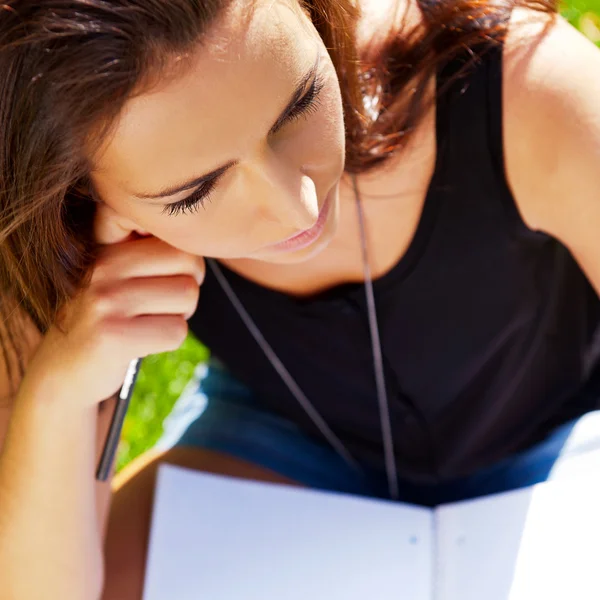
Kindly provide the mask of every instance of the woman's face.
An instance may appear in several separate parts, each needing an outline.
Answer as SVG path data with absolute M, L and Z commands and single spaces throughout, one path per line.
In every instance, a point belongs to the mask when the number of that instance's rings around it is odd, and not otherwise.
M 258 0 L 250 17 L 234 9 L 209 31 L 208 39 L 190 56 L 182 75 L 127 102 L 113 134 L 95 158 L 92 179 L 96 192 L 105 204 L 104 214 L 119 221 L 119 225 L 153 235 L 188 253 L 219 258 L 247 258 L 280 263 L 292 263 L 307 259 L 326 246 L 335 231 L 338 208 L 338 183 L 343 171 L 344 135 L 341 99 L 337 76 L 319 35 L 294 0 Z

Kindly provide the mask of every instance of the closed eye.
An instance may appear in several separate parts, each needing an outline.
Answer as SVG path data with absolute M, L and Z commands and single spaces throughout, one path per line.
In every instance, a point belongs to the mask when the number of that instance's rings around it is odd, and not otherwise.
M 325 85 L 322 77 L 316 74 L 307 90 L 289 106 L 270 129 L 269 135 L 274 135 L 286 125 L 303 116 L 307 116 L 319 109 L 319 96 Z M 205 206 L 218 182 L 229 166 L 216 172 L 212 178 L 204 182 L 191 194 L 183 199 L 163 206 L 162 213 L 174 216 L 181 214 L 192 213 Z
M 310 86 L 302 96 L 292 105 L 289 108 L 277 121 L 272 127 L 269 133 L 273 135 L 279 131 L 283 126 L 301 116 L 310 114 L 319 108 L 319 96 L 324 86 L 323 78 L 317 75 L 313 80 Z
M 211 180 L 204 183 L 189 196 L 176 202 L 164 205 L 161 213 L 173 216 L 181 214 L 196 212 L 200 207 L 204 208 L 206 203 L 210 200 L 210 197 L 220 178 L 223 174 L 220 175 Z

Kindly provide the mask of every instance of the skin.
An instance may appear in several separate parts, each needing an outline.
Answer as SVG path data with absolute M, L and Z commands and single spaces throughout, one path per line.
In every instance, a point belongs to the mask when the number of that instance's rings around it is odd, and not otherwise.
M 216 54 L 206 47 L 191 56 L 186 74 L 128 103 L 114 134 L 97 159 L 92 181 L 104 202 L 102 216 L 124 230 L 152 235 L 196 256 L 215 256 L 250 280 L 291 294 L 304 295 L 347 281 L 361 281 L 362 274 L 354 200 L 348 179 L 343 176 L 343 132 L 338 83 L 321 41 L 304 16 L 292 5 L 280 0 L 267 15 L 261 2 L 248 29 L 233 14 L 214 29 L 214 36 L 234 41 Z M 596 289 L 600 292 L 600 205 L 596 192 L 600 187 L 600 120 L 598 115 L 600 52 L 560 19 L 550 24 L 545 17 L 516 9 L 505 48 L 503 115 L 506 176 L 525 224 L 555 237 L 569 248 Z M 107 598 L 141 598 L 146 543 L 156 467 L 163 461 L 230 475 L 283 482 L 280 477 L 239 461 L 198 450 L 180 449 L 162 455 L 153 453 L 136 462 L 118 478 L 107 538 Z M 386 272 L 402 257 L 418 225 L 435 158 L 435 119 L 431 113 L 424 117 L 409 146 L 381 172 L 359 178 L 367 224 L 373 273 L 376 277 Z M 133 199 L 132 192 L 158 190 L 203 173 L 230 160 L 239 161 L 219 185 L 205 211 L 173 217 L 161 214 L 161 208 Z M 268 136 L 268 129 L 287 101 L 296 81 L 312 64 L 318 53 L 325 83 L 318 111 L 283 128 L 274 136 Z M 336 195 L 335 209 L 318 244 L 295 253 L 281 253 L 268 246 L 314 224 L 327 194 L 333 189 Z M 366 3 L 368 13 L 361 27 L 361 39 L 389 27 L 390 3 Z M 244 110 L 239 110 L 239 98 L 244 98 Z
M 208 42 L 218 40 L 218 47 L 209 43 L 184 56 L 166 78 L 154 73 L 153 85 L 127 104 L 111 137 L 94 160 L 92 179 L 101 201 L 98 228 L 105 244 L 119 244 L 133 231 L 159 239 L 196 257 L 214 256 L 255 282 L 296 295 L 306 295 L 337 283 L 362 280 L 356 213 L 350 182 L 343 175 L 343 133 L 339 86 L 325 49 L 314 29 L 292 0 L 257 1 L 250 23 L 234 10 L 211 30 Z M 572 252 L 596 289 L 600 292 L 600 204 L 597 192 L 600 187 L 600 121 L 598 115 L 600 52 L 561 20 L 549 24 L 545 17 L 516 10 L 505 47 L 503 115 L 506 176 L 525 224 L 560 239 Z M 234 458 L 196 449 L 180 448 L 161 454 L 153 452 L 139 459 L 117 478 L 105 544 L 106 572 L 105 599 L 129 600 L 141 597 L 156 468 L 162 461 L 234 476 L 291 484 L 280 476 Z M 372 271 L 377 278 L 402 258 L 418 224 L 435 160 L 435 122 L 432 110 L 422 121 L 407 148 L 379 172 L 357 178 L 365 212 Z M 161 214 L 162 206 L 133 198 L 135 192 L 153 192 L 202 174 L 230 160 L 238 161 L 218 185 L 206 210 L 175 216 Z M 269 135 L 269 129 L 286 104 L 298 79 L 313 66 L 318 55 L 323 86 L 318 109 Z M 314 226 L 330 192 L 336 201 L 318 243 L 297 252 L 279 252 L 272 244 Z M 363 44 L 401 22 L 390 20 L 394 0 L 365 1 L 366 14 L 359 31 Z M 86 477 L 73 476 L 74 470 L 65 466 L 62 482 L 53 471 L 49 488 L 78 509 L 92 505 L 78 501 L 73 489 Z M 59 446 L 48 425 L 48 407 L 35 427 L 31 436 L 46 463 Z M 64 452 L 88 475 L 91 469 L 71 449 L 84 448 L 94 433 L 72 422 L 73 440 L 63 439 Z M 61 543 L 74 545 L 73 553 L 55 554 L 81 560 L 81 531 L 68 537 L 59 526 Z M 103 531 L 109 491 L 104 484 L 96 495 L 99 531 Z M 85 426 L 96 423 L 99 446 L 109 419 L 106 409 L 98 420 L 91 412 Z M 27 480 L 42 481 L 30 468 L 23 469 L 23 452 L 14 452 L 16 472 L 28 474 Z M 0 438 L 8 422 L 10 406 L 0 406 Z M 409 21 L 418 22 L 418 10 L 408 4 Z M 31 332 L 32 354 L 40 340 Z M 94 520 L 85 513 L 77 523 Z M 68 465 L 67 461 L 57 455 L 56 464 Z M 41 466 L 33 451 L 31 464 Z M 31 496 L 48 498 L 45 490 Z M 176 202 L 183 194 L 168 199 Z
M 343 171 L 344 135 L 341 99 L 336 73 L 323 44 L 307 17 L 292 2 L 258 2 L 250 22 L 233 10 L 209 35 L 208 46 L 193 50 L 186 59 L 185 75 L 129 102 L 118 123 L 113 137 L 96 159 L 92 178 L 96 191 L 110 209 L 121 217 L 122 226 L 149 233 L 177 248 L 195 255 L 232 259 L 241 258 L 287 264 L 305 260 L 324 248 L 332 239 L 338 220 L 339 205 L 337 189 Z M 164 205 L 184 199 L 189 191 L 158 200 L 138 199 L 139 194 L 152 194 L 202 175 L 234 160 L 236 164 L 224 174 L 203 208 L 176 215 L 163 214 Z M 318 108 L 269 133 L 302 78 L 317 64 L 316 76 L 322 88 L 318 96 Z M 325 229 L 319 240 L 308 248 L 285 253 L 272 246 L 315 225 L 328 194 L 333 199 Z M 224 48 L 210 46 L 213 39 L 231 39 Z M 239 98 L 244 98 L 244 110 L 240 110 Z
M 200 256 L 219 257 L 229 268 L 262 285 L 299 296 L 314 293 L 333 285 L 362 280 L 358 224 L 351 182 L 343 173 L 344 137 L 339 84 L 329 57 L 315 29 L 292 0 L 273 3 L 258 2 L 251 25 L 234 14 L 216 26 L 209 38 L 234 40 L 228 45 L 212 51 L 210 44 L 189 57 L 184 75 L 132 100 L 124 110 L 112 136 L 94 161 L 93 184 L 102 201 L 99 214 L 106 227 L 153 235 L 182 250 Z M 426 115 L 402 155 L 401 168 L 395 160 L 380 173 L 359 178 L 363 200 L 378 199 L 364 205 L 373 276 L 384 274 L 399 260 L 409 244 L 418 221 L 435 162 L 435 125 L 433 111 Z M 219 183 L 206 206 L 191 214 L 163 215 L 164 203 L 184 199 L 186 192 L 161 201 L 136 200 L 135 192 L 155 192 L 205 173 L 232 160 L 240 161 Z M 317 55 L 323 85 L 317 109 L 269 135 L 269 129 L 289 99 L 295 83 L 313 64 Z M 267 246 L 313 225 L 330 190 L 335 200 L 323 233 L 314 245 L 299 251 L 282 253 Z M 367 3 L 359 37 L 370 39 L 369 31 L 383 32 L 388 28 L 391 5 Z M 408 14 L 410 21 L 417 21 L 419 13 L 412 7 Z M 244 97 L 244 111 L 239 111 L 239 97 Z

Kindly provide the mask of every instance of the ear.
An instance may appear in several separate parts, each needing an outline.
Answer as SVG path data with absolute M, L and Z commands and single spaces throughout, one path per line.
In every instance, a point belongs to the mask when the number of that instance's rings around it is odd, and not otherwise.
M 132 221 L 120 215 L 110 207 L 101 201 L 97 206 L 94 224 L 94 235 L 97 242 L 104 245 L 113 244 L 129 240 L 135 238 L 150 235 L 146 231 L 142 229 Z

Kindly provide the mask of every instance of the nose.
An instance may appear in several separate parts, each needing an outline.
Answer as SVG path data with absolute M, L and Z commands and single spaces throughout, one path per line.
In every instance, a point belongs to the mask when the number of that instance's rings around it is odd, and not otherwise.
M 259 191 L 261 218 L 274 222 L 289 229 L 291 235 L 296 231 L 308 229 L 314 225 L 318 218 L 319 211 L 317 191 L 314 180 L 300 168 L 284 164 L 271 156 L 271 160 L 263 165 L 261 177 L 262 191 Z

